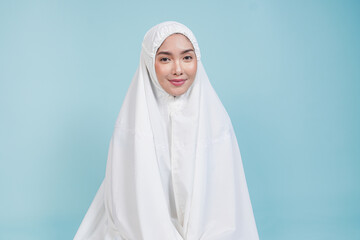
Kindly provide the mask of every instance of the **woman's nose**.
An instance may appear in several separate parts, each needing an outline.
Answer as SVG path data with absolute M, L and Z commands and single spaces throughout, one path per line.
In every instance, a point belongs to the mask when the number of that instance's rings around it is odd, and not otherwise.
M 179 61 L 175 61 L 174 63 L 173 72 L 174 75 L 182 75 L 183 71 L 181 65 Z

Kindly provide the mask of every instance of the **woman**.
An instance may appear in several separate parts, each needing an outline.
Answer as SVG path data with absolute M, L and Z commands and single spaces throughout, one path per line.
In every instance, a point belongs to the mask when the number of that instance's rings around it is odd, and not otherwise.
M 259 239 L 248 192 L 239 149 L 230 119 L 210 83 L 201 62 L 198 44 L 192 32 L 185 26 L 176 22 L 164 22 L 153 27 L 146 34 L 143 41 L 139 67 L 132 81 L 117 120 L 110 144 L 105 178 L 74 239 L 90 239 L 165 240 L 250 240 Z

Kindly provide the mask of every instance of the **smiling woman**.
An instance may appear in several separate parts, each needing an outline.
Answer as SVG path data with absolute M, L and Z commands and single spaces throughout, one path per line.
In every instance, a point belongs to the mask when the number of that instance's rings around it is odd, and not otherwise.
M 200 59 L 200 50 L 194 34 L 185 26 L 176 22 L 165 22 L 151 28 L 146 34 L 143 41 L 139 67 L 133 79 L 118 117 L 110 144 L 105 178 L 76 235 L 74 240 L 126 240 L 259 240 L 246 182 L 241 158 L 235 134 L 229 117 L 210 83 Z
M 188 38 L 181 34 L 173 34 L 166 39 L 159 48 L 156 55 L 155 63 L 155 67 L 156 73 L 159 83 L 164 90 L 171 95 L 178 96 L 186 92 L 193 82 L 194 81 L 197 69 L 197 62 L 195 52 L 192 44 Z

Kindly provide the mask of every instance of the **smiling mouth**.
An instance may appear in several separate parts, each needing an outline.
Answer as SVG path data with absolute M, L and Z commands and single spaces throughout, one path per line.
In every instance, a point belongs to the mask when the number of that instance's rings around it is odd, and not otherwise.
M 180 86 L 184 84 L 186 80 L 187 79 L 171 79 L 173 80 L 168 80 L 175 86 Z

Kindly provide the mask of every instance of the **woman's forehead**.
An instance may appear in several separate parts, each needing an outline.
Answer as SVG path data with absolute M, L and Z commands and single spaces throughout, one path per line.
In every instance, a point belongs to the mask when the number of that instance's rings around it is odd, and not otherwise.
M 194 47 L 190 40 L 184 35 L 180 33 L 174 33 L 166 38 L 157 50 L 157 54 L 160 51 L 167 51 L 169 52 L 175 50 L 181 51 L 185 51 L 191 49 L 193 49 L 194 51 Z
M 158 49 L 162 44 L 170 35 L 177 34 L 181 34 L 187 37 L 191 43 L 193 47 L 196 54 L 197 59 L 200 60 L 200 51 L 195 37 L 189 28 L 182 24 L 177 22 L 163 22 L 153 27 L 146 33 L 142 44 L 144 52 L 151 58 L 155 57 L 156 53 Z

